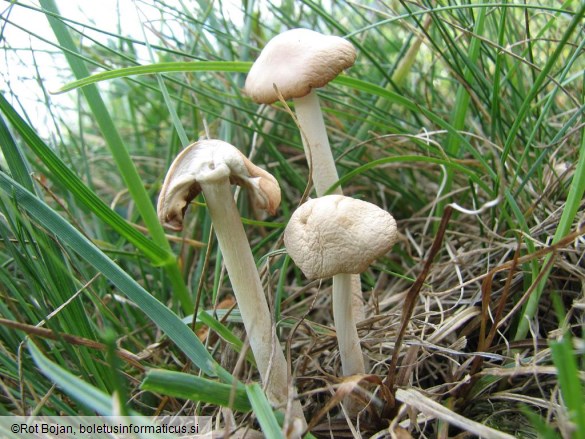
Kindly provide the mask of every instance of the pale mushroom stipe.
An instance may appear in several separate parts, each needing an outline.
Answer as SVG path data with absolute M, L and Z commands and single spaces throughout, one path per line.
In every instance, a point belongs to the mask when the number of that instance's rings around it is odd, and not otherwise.
M 284 242 L 288 253 L 307 278 L 316 279 L 339 276 L 340 282 L 333 285 L 333 313 L 339 346 L 343 375 L 363 374 L 364 363 L 355 321 L 350 307 L 351 293 L 351 275 L 365 271 L 372 262 L 389 251 L 396 242 L 398 233 L 395 220 L 389 213 L 371 203 L 339 195 L 330 195 L 307 201 L 293 213 L 284 233 Z
M 233 182 L 249 190 L 253 204 L 274 214 L 280 203 L 280 189 L 277 181 L 271 174 L 256 166 L 231 144 L 218 140 L 204 140 L 191 144 L 176 157 L 165 178 L 159 198 L 157 209 L 160 221 L 173 230 L 181 230 L 185 213 L 189 204 L 199 193 L 203 193 L 245 328 L 269 401 L 276 406 L 286 407 L 288 400 L 287 362 L 278 342 L 264 291 L 230 186 Z M 291 407 L 292 417 L 301 421 L 304 429 L 306 425 L 299 400 L 293 400 Z

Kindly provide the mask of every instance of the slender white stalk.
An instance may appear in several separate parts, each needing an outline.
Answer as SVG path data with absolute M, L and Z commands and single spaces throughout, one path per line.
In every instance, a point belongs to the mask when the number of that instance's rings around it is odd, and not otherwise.
M 262 380 L 265 385 L 268 398 L 275 405 L 286 406 L 288 395 L 287 364 L 283 352 L 280 348 L 273 327 L 267 302 L 253 256 L 236 206 L 230 188 L 230 181 L 226 178 L 218 181 L 200 183 L 211 217 L 218 241 L 241 315 Z M 299 401 L 295 400 L 292 405 L 292 416 L 301 420 L 306 428 L 306 424 Z
M 312 175 L 313 184 L 319 197 L 323 196 L 328 188 L 340 179 L 338 175 L 329 142 L 319 101 L 318 95 L 312 90 L 309 94 L 301 98 L 294 98 L 295 110 L 302 132 L 301 136 L 307 159 L 311 161 Z M 338 186 L 331 193 L 342 195 L 342 189 Z
M 356 326 L 351 307 L 351 274 L 339 274 L 334 277 L 335 281 L 333 285 L 333 313 L 342 363 L 342 371 L 344 376 L 364 373 L 364 361 Z
M 312 179 L 318 197 L 324 196 L 326 191 L 339 179 L 329 142 L 320 105 L 318 95 L 312 90 L 307 96 L 300 98 L 294 98 L 295 110 L 302 132 L 301 136 L 307 160 L 311 160 Z M 353 279 L 346 293 L 351 299 L 348 306 L 352 309 L 353 316 L 352 320 L 355 332 L 355 323 L 365 319 L 364 305 L 360 279 L 360 275 L 352 275 Z M 338 186 L 330 193 L 341 195 L 343 194 L 342 188 Z M 340 281 L 335 275 L 333 281 L 333 290 Z M 359 342 L 356 331 L 356 338 L 351 341 L 359 348 Z M 365 366 L 362 360 L 362 369 L 354 373 L 365 373 Z M 335 324 L 337 328 L 343 324 L 336 319 L 334 314 Z M 343 365 L 345 357 L 342 351 L 341 358 Z M 334 309 L 337 301 L 334 295 L 333 300 Z M 344 314 L 350 312 L 345 310 Z M 338 290 L 342 287 L 338 286 Z

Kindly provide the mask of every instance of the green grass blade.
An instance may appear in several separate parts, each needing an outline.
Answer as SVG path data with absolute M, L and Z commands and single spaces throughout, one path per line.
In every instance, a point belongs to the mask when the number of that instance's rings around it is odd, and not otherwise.
M 546 423 L 546 421 L 539 415 L 531 410 L 527 407 L 522 407 L 522 412 L 528 419 L 538 434 L 538 439 L 560 439 L 562 438 L 559 432 L 555 429 Z
M 33 182 L 30 173 L 30 168 L 22 152 L 14 140 L 3 118 L 0 117 L 0 147 L 7 163 L 13 178 L 31 192 L 34 191 Z M 4 98 L 0 93 L 0 100 Z
M 53 152 L 27 123 L 14 109 L 0 92 L 0 109 L 15 129 L 33 151 L 39 160 L 51 171 L 61 184 L 75 196 L 77 200 L 139 249 L 157 266 L 169 265 L 174 259 L 174 255 L 151 241 L 125 221 L 118 213 L 114 211 L 83 183 L 79 177 Z
M 41 372 L 59 387 L 63 391 L 81 404 L 103 416 L 112 415 L 112 400 L 106 393 L 85 382 L 70 372 L 50 361 L 39 349 L 34 343 L 29 341 L 27 345 L 30 353 L 34 361 Z
M 571 20 L 561 39 L 556 46 L 555 50 L 547 60 L 544 66 L 535 80 L 531 87 L 515 117 L 513 125 L 509 129 L 502 154 L 502 161 L 504 164 L 516 139 L 517 134 L 533 104 L 533 100 L 537 95 L 546 79 L 548 78 L 550 72 L 560 56 L 566 49 L 567 42 L 577 27 L 581 22 L 585 13 L 585 3 L 582 3 L 578 10 Z
M 163 96 L 164 100 L 177 134 L 183 147 L 188 146 L 190 142 L 171 99 L 168 89 L 165 84 L 163 76 L 159 74 L 156 74 L 156 78 L 161 92 Z M 142 32 L 149 54 L 152 63 L 154 63 L 155 57 L 145 31 L 144 24 L 141 25 Z
M 399 94 L 386 89 L 370 82 L 342 75 L 336 78 L 333 82 L 337 84 L 346 86 L 355 90 L 371 94 L 376 96 L 385 98 L 413 112 L 422 114 L 439 127 L 445 130 L 451 135 L 455 136 L 459 141 L 475 159 L 479 161 L 492 180 L 498 178 L 496 173 L 485 159 L 469 142 L 463 135 L 441 117 L 424 107 Z
M 269 402 L 261 388 L 258 384 L 246 385 L 246 391 L 256 417 L 257 418 L 265 437 L 277 439 L 281 438 L 284 439 L 284 435 L 272 410 Z
M 417 162 L 441 165 L 458 172 L 466 175 L 481 188 L 489 192 L 489 189 L 484 182 L 480 180 L 476 174 L 468 168 L 451 161 L 432 157 L 420 156 L 394 156 L 371 161 L 347 173 L 342 177 L 332 186 L 327 190 L 327 194 L 336 187 L 340 185 L 344 185 L 349 181 L 355 177 L 362 174 L 367 171 L 391 163 L 413 163 Z
M 465 119 L 469 106 L 469 102 L 471 98 L 466 88 L 461 83 L 457 89 L 457 95 L 455 99 L 455 103 L 451 117 L 451 125 L 458 131 L 464 129 Z M 481 46 L 481 39 L 472 37 L 469 47 L 468 59 L 466 61 L 467 64 L 476 65 L 479 55 L 479 50 Z M 451 132 L 447 138 L 447 144 L 446 148 L 447 152 L 450 156 L 458 156 L 459 152 L 459 138 Z M 479 12 L 473 33 L 473 35 L 482 35 L 485 20 L 486 8 L 481 8 Z M 470 83 L 473 79 L 473 72 L 468 65 L 463 73 L 463 79 L 466 83 Z M 449 188 L 445 188 L 445 192 L 449 192 Z
M 581 140 L 579 150 L 579 156 L 565 205 L 551 244 L 557 243 L 570 232 L 573 223 L 581 205 L 585 192 L 585 129 L 581 127 Z M 549 263 L 553 255 L 547 255 L 541 266 L 543 271 L 541 281 L 533 293 L 528 300 L 524 309 L 522 318 L 519 323 L 517 330 L 514 336 L 514 340 L 520 340 L 526 337 L 529 327 L 530 321 L 536 314 L 540 300 L 545 288 L 550 271 L 552 268 Z
M 467 88 L 462 83 L 458 85 L 454 107 L 451 116 L 451 124 L 455 130 L 460 131 L 464 129 L 466 117 L 469 107 L 471 97 Z M 463 81 L 468 87 L 473 78 L 473 72 L 469 65 L 476 65 L 480 53 L 481 41 L 478 37 L 471 39 L 466 62 L 468 64 L 463 73 Z M 459 157 L 460 136 L 455 135 L 455 131 L 451 131 L 447 137 L 446 152 L 449 157 Z M 486 12 L 486 8 L 481 8 L 475 25 L 473 35 L 482 35 L 485 21 Z M 447 172 L 447 177 L 443 189 L 445 195 L 451 191 L 454 176 L 450 168 Z M 436 214 L 440 217 L 443 215 L 444 206 L 449 200 L 445 198 L 438 202 Z
M 29 342 L 27 346 L 33 360 L 42 373 L 53 382 L 66 394 L 88 409 L 92 412 L 102 416 L 132 416 L 132 422 L 150 426 L 148 417 L 144 417 L 132 411 L 122 413 L 116 408 L 117 404 L 113 397 L 88 384 L 70 372 L 49 360 L 33 342 Z M 148 437 L 154 439 L 171 439 L 175 435 L 161 434 L 154 434 L 152 433 L 147 436 L 143 435 L 139 437 Z
M 193 401 L 199 401 L 223 407 L 230 407 L 238 411 L 245 412 L 249 412 L 252 408 L 245 390 L 241 387 L 234 388 L 232 385 L 216 382 L 200 377 L 184 373 L 159 369 L 151 369 L 147 374 L 140 387 L 143 390 L 155 392 L 160 394 Z
M 154 392 L 177 398 L 195 401 L 199 401 L 223 407 L 229 407 L 237 411 L 246 412 L 254 411 L 257 418 L 266 437 L 271 438 L 278 438 L 283 437 L 280 426 L 284 419 L 282 413 L 273 411 L 259 384 L 252 384 L 235 388 L 231 385 L 215 382 L 210 380 L 180 372 L 157 369 L 152 369 L 147 374 L 140 386 L 142 390 Z M 315 438 L 309 432 L 305 437 L 306 439 Z
M 161 74 L 165 73 L 208 72 L 247 73 L 252 65 L 252 62 L 216 61 L 194 61 L 192 62 L 164 62 L 147 65 L 136 66 L 101 72 L 72 82 L 64 86 L 55 92 L 56 94 L 63 93 L 103 81 L 134 76 Z
M 158 220 L 154 207 L 125 145 L 96 86 L 91 85 L 83 89 L 83 93 L 111 153 L 141 216 L 153 239 L 161 248 L 170 251 L 170 247 L 162 227 Z M 47 18 L 59 42 L 64 49 L 65 56 L 76 78 L 83 78 L 89 76 L 89 71 L 85 64 L 74 55 L 78 52 L 76 46 L 64 23 L 53 15 L 47 14 Z M 178 297 L 185 313 L 193 310 L 193 302 L 187 290 L 176 262 L 165 266 L 173 287 L 174 294 Z M 40 0 L 41 6 L 46 10 L 55 14 L 59 12 L 54 0 Z
M 216 362 L 197 337 L 172 311 L 161 303 L 143 288 L 85 237 L 62 218 L 47 205 L 5 174 L 0 172 L 0 189 L 15 200 L 18 205 L 23 209 L 42 226 L 56 235 L 61 241 L 72 249 L 108 279 L 146 314 L 203 372 L 211 376 L 219 376 L 225 381 L 231 382 L 234 378 Z
M 541 161 L 550 156 L 550 152 L 546 149 L 542 151 L 528 172 L 522 176 L 522 166 L 533 150 L 532 146 L 534 141 L 537 137 L 537 133 L 541 130 L 544 123 L 556 99 L 561 88 L 560 84 L 565 80 L 567 76 L 574 66 L 574 63 L 579 59 L 585 45 L 585 38 L 576 49 L 570 59 L 566 61 L 563 70 L 558 76 L 557 83 L 540 110 L 539 116 L 525 142 L 526 145 L 523 153 L 518 161 L 514 174 L 514 180 L 518 179 L 520 182 L 518 189 L 516 189 L 516 195 L 523 188 L 535 171 L 541 168 Z M 560 133 L 558 133 L 553 141 L 560 137 Z M 579 112 L 576 112 L 575 117 L 579 117 Z M 584 111 L 582 106 L 581 111 Z
M 225 326 L 211 315 L 205 310 L 203 310 L 198 313 L 197 321 L 207 326 L 216 333 L 224 340 L 230 344 L 236 352 L 241 352 L 244 346 L 242 340 L 235 335 Z M 246 351 L 246 357 L 249 362 L 254 365 L 256 364 L 251 350 Z
M 570 336 L 566 333 L 561 340 L 552 342 L 550 346 L 554 363 L 557 369 L 560 389 L 569 413 L 569 417 L 576 427 L 573 438 L 578 439 L 585 439 L 585 390 L 579 378 L 579 369 L 577 363 Z

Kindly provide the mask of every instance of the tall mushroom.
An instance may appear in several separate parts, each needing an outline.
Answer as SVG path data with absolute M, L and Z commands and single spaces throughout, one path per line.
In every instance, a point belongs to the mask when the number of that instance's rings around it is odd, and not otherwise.
M 285 230 L 284 241 L 288 253 L 295 263 L 309 279 L 320 279 L 334 276 L 340 281 L 333 284 L 333 314 L 340 352 L 342 371 L 345 376 L 363 373 L 364 363 L 355 321 L 349 307 L 351 292 L 351 274 L 364 272 L 374 260 L 388 252 L 396 242 L 397 236 L 396 222 L 389 213 L 371 203 L 339 195 L 331 195 L 307 201 L 294 212 Z
M 205 198 L 232 286 L 256 362 L 269 399 L 274 405 L 285 405 L 288 399 L 287 364 L 273 329 L 271 316 L 253 256 L 230 187 L 231 182 L 248 189 L 255 205 L 273 214 L 280 203 L 280 188 L 276 180 L 271 174 L 256 166 L 231 144 L 218 140 L 203 140 L 190 145 L 177 156 L 166 175 L 158 201 L 157 209 L 160 221 L 172 229 L 181 231 L 185 212 L 189 204 L 201 191 Z M 294 401 L 291 414 L 305 423 L 300 402 Z
M 279 34 L 268 42 L 253 65 L 246 79 L 244 91 L 257 103 L 270 104 L 276 102 L 279 98 L 275 86 L 285 100 L 293 99 L 296 114 L 301 130 L 301 138 L 306 156 L 312 171 L 312 180 L 318 197 L 323 196 L 339 179 L 329 142 L 319 101 L 315 89 L 325 86 L 343 71 L 354 64 L 356 57 L 356 50 L 350 42 L 337 36 L 329 36 L 307 29 L 293 29 Z M 359 276 L 352 276 L 352 311 L 356 319 L 363 320 L 365 316 Z M 338 185 L 331 193 L 342 195 L 342 188 Z M 334 277 L 334 284 L 342 280 Z
M 301 137 L 306 155 L 312 166 L 312 179 L 318 196 L 322 196 L 339 179 L 332 154 L 318 97 L 314 89 L 325 86 L 344 70 L 352 66 L 355 62 L 356 54 L 354 46 L 345 39 L 335 36 L 327 36 L 308 29 L 293 29 L 279 34 L 268 42 L 251 68 L 246 79 L 244 90 L 256 103 L 271 104 L 279 100 L 275 85 L 285 100 L 293 99 L 295 110 L 302 132 Z M 337 187 L 334 192 L 341 194 L 341 188 Z

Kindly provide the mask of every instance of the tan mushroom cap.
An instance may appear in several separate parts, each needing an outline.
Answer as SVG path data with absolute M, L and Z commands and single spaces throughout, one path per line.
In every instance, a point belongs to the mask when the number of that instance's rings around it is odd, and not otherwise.
M 247 189 L 255 206 L 274 214 L 280 203 L 281 197 L 280 188 L 277 181 L 271 174 L 255 165 L 234 146 L 221 140 L 204 140 L 193 143 L 186 148 L 176 157 L 167 173 L 159 196 L 157 208 L 159 220 L 167 227 L 174 230 L 181 230 L 185 212 L 189 204 L 201 191 L 200 183 L 206 183 L 219 182 L 227 177 L 232 184 L 237 184 Z
M 356 51 L 353 45 L 345 39 L 335 36 L 327 36 L 308 29 L 293 29 L 279 34 L 268 42 L 253 65 L 247 77 L 244 92 L 258 103 L 269 104 L 279 100 L 273 85 L 275 84 L 285 100 L 306 96 L 313 89 L 324 86 L 344 70 L 352 66 L 356 58 Z
M 285 230 L 284 241 L 288 253 L 307 278 L 312 279 L 331 277 L 339 273 L 355 274 L 363 272 L 376 259 L 389 251 L 397 240 L 397 229 L 395 220 L 389 213 L 371 203 L 340 195 L 329 195 L 307 201 L 294 212 Z

